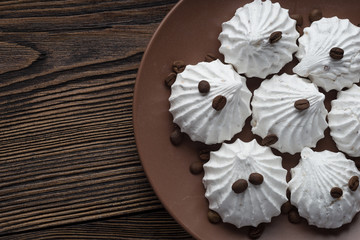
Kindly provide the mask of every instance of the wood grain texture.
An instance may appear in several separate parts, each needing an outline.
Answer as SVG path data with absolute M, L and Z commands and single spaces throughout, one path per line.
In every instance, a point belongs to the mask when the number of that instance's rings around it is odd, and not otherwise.
M 143 53 L 149 40 L 160 22 L 177 1 L 146 0 L 70 0 L 64 1 L 9 0 L 0 2 L 0 59 L 4 59 L 11 51 L 25 58 L 14 67 L 9 60 L 4 70 L 0 70 L 0 236 L 15 232 L 73 223 L 161 208 L 161 204 L 153 192 L 145 176 L 138 157 L 133 134 L 132 119 L 132 101 L 135 78 Z
M 59 239 L 66 240 L 70 239 L 85 240 L 91 239 L 102 240 L 110 240 L 114 239 L 118 240 L 139 239 L 152 239 L 156 240 L 165 239 L 193 239 L 190 235 L 185 232 L 168 214 L 165 210 L 159 210 L 157 211 L 147 212 L 139 214 L 126 215 L 122 217 L 107 219 L 100 221 L 94 221 L 77 224 L 45 229 L 13 234 L 7 236 L 3 240 L 28 240 L 32 239 L 43 240 Z
M 22 46 L 17 44 L 4 42 L 0 42 L 0 74 L 2 74 L 6 72 L 15 71 L 24 68 L 29 67 L 33 62 L 42 57 L 40 53 L 30 48 Z

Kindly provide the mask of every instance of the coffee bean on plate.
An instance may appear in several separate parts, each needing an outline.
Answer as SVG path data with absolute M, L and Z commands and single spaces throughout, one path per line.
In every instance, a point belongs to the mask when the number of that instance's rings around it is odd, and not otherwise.
M 284 214 L 288 214 L 293 207 L 290 202 L 291 201 L 288 201 L 284 203 L 281 207 L 281 213 Z
M 209 62 L 213 61 L 217 59 L 218 58 L 214 57 L 216 56 L 211 53 L 208 53 L 205 57 L 205 61 Z
M 300 215 L 299 214 L 297 209 L 293 208 L 293 209 L 289 211 L 288 216 L 289 223 L 290 222 L 294 224 L 300 223 L 301 219 Z
M 210 222 L 215 224 L 221 222 L 221 218 L 219 214 L 212 210 L 209 210 L 207 215 L 208 217 L 208 219 Z
M 165 79 L 165 85 L 170 88 L 171 88 L 171 86 L 175 83 L 176 77 L 177 76 L 176 73 L 170 73 Z
M 190 166 L 190 172 L 195 175 L 199 174 L 203 172 L 203 163 L 199 160 L 192 162 Z
M 322 17 L 322 11 L 319 9 L 314 9 L 310 12 L 309 17 L 310 22 L 312 22 L 320 20 Z
M 180 130 L 180 129 L 175 128 L 171 134 L 170 136 L 170 140 L 172 144 L 176 146 L 180 144 L 181 143 L 183 139 L 183 135 Z
M 252 239 L 258 239 L 263 233 L 265 228 L 265 224 L 263 223 L 260 224 L 256 227 L 250 226 L 248 233 L 249 238 Z
M 184 71 L 185 70 L 185 66 L 186 66 L 184 62 L 180 60 L 178 61 L 174 61 L 172 67 L 173 71 L 176 73 L 180 73 Z
M 302 26 L 303 24 L 303 19 L 302 15 L 298 14 L 294 14 L 290 15 L 291 16 L 289 17 L 295 20 L 296 20 L 296 25 L 298 26 Z

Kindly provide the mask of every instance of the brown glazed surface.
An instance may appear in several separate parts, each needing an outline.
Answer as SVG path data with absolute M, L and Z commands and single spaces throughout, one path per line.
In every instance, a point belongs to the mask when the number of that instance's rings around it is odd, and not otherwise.
M 158 196 L 166 208 L 179 223 L 196 238 L 205 240 L 232 239 L 248 239 L 247 234 L 248 228 L 237 229 L 229 224 L 211 224 L 207 219 L 208 203 L 204 196 L 205 191 L 202 182 L 203 174 L 195 175 L 191 174 L 189 170 L 190 164 L 198 159 L 198 152 L 206 146 L 197 142 L 191 142 L 187 136 L 184 142 L 178 146 L 173 146 L 168 138 L 173 130 L 172 117 L 168 110 L 170 91 L 164 84 L 164 80 L 172 70 L 172 63 L 177 60 L 182 60 L 187 64 L 195 64 L 204 60 L 207 53 L 211 53 L 223 60 L 218 50 L 220 43 L 217 39 L 218 35 L 221 31 L 221 23 L 230 19 L 238 8 L 252 0 L 182 0 L 167 16 L 152 39 L 144 56 L 136 81 L 134 105 L 134 121 L 136 142 L 142 163 L 149 180 Z M 300 224 L 290 224 L 285 214 L 274 218 L 271 223 L 267 224 L 261 239 L 357 239 L 360 234 L 360 222 L 357 214 L 352 223 L 335 230 L 326 230 L 307 225 L 303 220 Z M 289 14 L 302 14 L 304 21 L 303 27 L 309 26 L 309 14 L 314 7 L 321 9 L 324 17 L 338 16 L 340 18 L 347 18 L 354 24 L 360 24 L 360 2 L 356 0 L 341 1 L 337 0 L 278 0 L 282 7 L 289 9 Z M 335 144 L 331 139 L 328 128 L 325 132 L 326 137 L 318 142 L 316 150 L 328 150 L 337 151 Z M 299 155 L 281 154 L 276 151 L 272 152 L 283 157 L 283 165 L 287 170 L 293 167 L 298 163 Z M 236 136 L 245 141 L 249 141 L 255 138 L 261 140 L 252 134 L 250 129 L 249 118 L 242 132 Z M 253 78 L 246 81 L 249 88 L 252 92 L 260 85 L 261 79 Z M 330 101 L 336 97 L 336 91 L 326 92 L 326 107 L 330 111 Z M 297 61 L 295 60 L 285 66 L 280 73 L 285 72 L 291 74 L 291 70 Z

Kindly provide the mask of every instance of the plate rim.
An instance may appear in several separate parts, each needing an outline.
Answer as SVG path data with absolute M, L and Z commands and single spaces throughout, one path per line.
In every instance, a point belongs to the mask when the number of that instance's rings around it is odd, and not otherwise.
M 135 143 L 142 167 L 145 173 L 146 177 L 150 184 L 154 192 L 164 208 L 185 231 L 197 239 L 200 239 L 200 237 L 183 223 L 168 207 L 166 203 L 158 192 L 157 188 L 149 176 L 149 174 L 143 163 L 143 155 L 139 149 L 139 136 L 140 134 L 135 126 L 136 124 L 138 112 L 137 109 L 139 99 L 134 96 L 138 96 L 139 87 L 139 83 L 141 75 L 142 69 L 143 69 L 150 50 L 155 41 L 157 36 L 167 21 L 173 14 L 186 0 L 179 0 L 170 10 L 164 17 L 155 31 L 146 47 L 144 54 L 141 59 L 140 65 L 138 69 L 135 81 L 134 92 L 132 106 L 132 121 L 134 132 Z

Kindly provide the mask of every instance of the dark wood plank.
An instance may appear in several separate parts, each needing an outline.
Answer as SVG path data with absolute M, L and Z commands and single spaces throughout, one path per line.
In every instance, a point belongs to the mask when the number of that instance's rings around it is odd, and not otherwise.
M 41 55 L 40 53 L 30 48 L 22 46 L 17 44 L 4 42 L 0 42 L 0 74 L 2 74 L 6 72 L 14 71 L 25 68 L 29 66 L 35 61 L 42 56 Z
M 127 215 L 120 217 L 98 221 L 94 221 L 77 224 L 68 225 L 64 226 L 20 233 L 12 234 L 1 239 L 6 240 L 19 240 L 34 239 L 41 240 L 60 239 L 64 240 L 71 239 L 82 239 L 86 240 L 91 239 L 103 240 L 120 239 L 152 239 L 156 240 L 161 239 L 193 239 L 190 235 L 183 230 L 168 214 L 164 209 L 153 212 L 147 212 L 134 215 Z
M 0 2 L 0 58 L 10 51 L 22 52 L 23 62 L 12 68 L 8 65 L 9 70 L 0 75 L 0 236 L 8 233 L 78 222 L 162 208 L 152 190 L 145 176 L 138 157 L 133 134 L 132 119 L 132 100 L 135 77 L 143 53 L 148 42 L 161 20 L 177 1 L 146 0 L 74 0 L 60 1 L 9 0 Z

